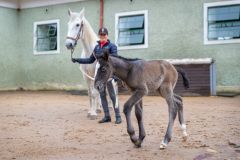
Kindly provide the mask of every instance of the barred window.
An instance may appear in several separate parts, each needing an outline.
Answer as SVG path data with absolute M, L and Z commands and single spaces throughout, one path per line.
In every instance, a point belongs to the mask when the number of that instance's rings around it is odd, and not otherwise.
M 207 31 L 205 37 L 208 42 L 216 42 L 216 44 L 218 40 L 219 43 L 230 42 L 234 43 L 235 42 L 240 42 L 240 1 L 239 4 L 230 4 L 228 5 L 224 3 L 220 3 L 218 2 L 215 6 L 209 5 L 211 6 L 207 6 L 206 11 L 207 13 L 205 19 L 206 17 L 206 28 L 205 28 Z M 221 5 L 216 5 L 218 4 L 223 4 Z
M 59 53 L 59 36 L 58 32 L 59 28 L 59 21 L 57 20 L 50 20 L 52 21 L 35 22 L 34 25 L 34 34 L 35 32 L 34 39 L 34 54 L 48 54 Z
M 115 40 L 117 45 L 119 49 L 146 48 L 148 44 L 147 29 L 147 12 L 145 11 L 139 11 L 135 12 L 129 12 L 116 14 L 116 29 Z

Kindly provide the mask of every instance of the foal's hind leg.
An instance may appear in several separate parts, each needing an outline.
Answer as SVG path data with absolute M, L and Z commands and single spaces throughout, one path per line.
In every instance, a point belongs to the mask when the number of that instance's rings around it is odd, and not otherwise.
M 175 101 L 178 108 L 178 115 L 180 126 L 182 130 L 183 134 L 183 140 L 186 141 L 187 139 L 188 134 L 187 136 L 186 126 L 183 115 L 183 106 L 182 99 L 179 95 L 175 94 L 174 95 L 174 101 Z
M 138 122 L 139 132 L 139 137 L 138 141 L 135 145 L 139 147 L 141 147 L 141 144 L 143 140 L 144 139 L 146 134 L 145 135 L 145 130 L 143 124 L 143 119 L 142 115 L 143 111 L 142 104 L 142 99 L 140 102 L 135 105 L 135 114 Z
M 166 84 L 161 87 L 160 91 L 163 97 L 165 98 L 168 105 L 169 117 L 169 119 L 167 131 L 165 135 L 164 139 L 160 145 L 160 149 L 165 149 L 168 144 L 171 140 L 172 136 L 172 131 L 174 123 L 177 113 L 177 108 L 174 101 L 174 97 L 172 89 L 170 85 Z

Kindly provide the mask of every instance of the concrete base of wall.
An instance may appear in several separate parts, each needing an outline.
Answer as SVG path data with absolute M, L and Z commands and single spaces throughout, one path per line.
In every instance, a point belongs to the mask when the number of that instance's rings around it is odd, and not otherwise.
M 217 86 L 217 95 L 220 96 L 233 96 L 240 95 L 240 86 Z
M 45 84 L 37 84 L 30 86 L 24 87 L 6 88 L 0 88 L 0 91 L 40 91 L 47 90 L 45 91 L 52 90 L 61 90 L 68 91 L 73 94 L 86 95 L 87 93 L 87 89 L 81 85 L 74 85 L 58 84 L 49 83 Z M 240 86 L 217 86 L 217 96 L 233 96 L 240 95 Z M 129 92 L 125 92 L 122 94 L 130 94 Z
M 45 91 L 52 90 L 64 90 L 68 91 L 75 90 L 87 90 L 85 89 L 87 88 L 82 85 L 72 85 L 66 84 L 50 83 L 35 83 L 27 86 L 21 85 L 23 86 L 14 87 L 10 87 L 0 88 L 0 91 L 40 91 L 47 90 Z

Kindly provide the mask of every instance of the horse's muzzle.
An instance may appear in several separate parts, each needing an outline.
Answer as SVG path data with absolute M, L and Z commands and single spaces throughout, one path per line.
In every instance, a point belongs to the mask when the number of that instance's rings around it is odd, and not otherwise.
M 66 48 L 70 50 L 71 49 L 73 49 L 73 45 L 71 43 L 67 43 L 65 44 Z
M 72 42 L 71 40 L 66 40 L 65 44 L 66 48 L 70 50 L 70 49 L 74 49 L 75 45 L 76 47 L 76 42 Z

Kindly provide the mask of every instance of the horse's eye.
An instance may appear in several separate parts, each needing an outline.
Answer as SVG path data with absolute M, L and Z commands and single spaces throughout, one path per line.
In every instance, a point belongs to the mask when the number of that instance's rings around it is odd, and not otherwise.
M 81 24 L 76 24 L 76 27 L 79 27 L 80 25 Z

